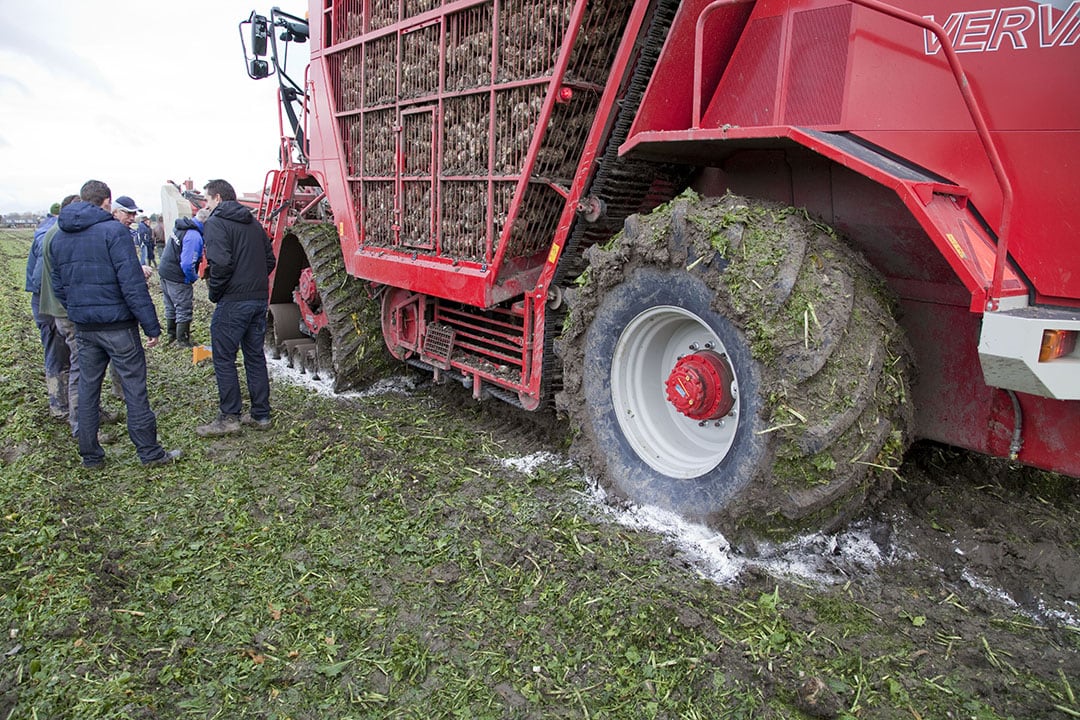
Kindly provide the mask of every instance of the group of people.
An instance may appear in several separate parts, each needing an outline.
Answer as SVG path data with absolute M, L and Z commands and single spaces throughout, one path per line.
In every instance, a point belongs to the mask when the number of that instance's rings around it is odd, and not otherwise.
M 113 197 L 106 183 L 92 179 L 55 206 L 36 231 L 27 262 L 26 288 L 31 294 L 31 307 L 43 344 L 50 415 L 69 421 L 85 468 L 101 468 L 106 459 L 99 435 L 101 390 L 107 366 L 112 368 L 113 383 L 126 404 L 128 433 L 140 461 L 147 466 L 171 464 L 182 456 L 181 449 L 166 450 L 157 439 L 156 417 L 148 401 L 146 356 L 138 330 L 147 335 L 146 349 L 158 346 L 162 330 L 147 283 L 154 269 L 137 255 L 130 228 L 140 209 L 129 196 Z M 214 420 L 195 429 L 200 438 L 238 433 L 244 425 L 265 430 L 272 425 L 268 374 L 263 350 L 268 306 L 268 277 L 276 265 L 270 240 L 251 212 L 237 201 L 234 189 L 225 180 L 212 180 L 203 188 L 207 204 L 192 218 L 181 218 L 166 242 L 158 266 L 164 301 L 168 341 L 190 346 L 194 283 L 199 279 L 198 267 L 204 255 L 209 299 L 216 304 L 210 326 L 212 355 L 220 411 Z M 250 401 L 250 412 L 244 413 L 235 356 L 242 351 Z

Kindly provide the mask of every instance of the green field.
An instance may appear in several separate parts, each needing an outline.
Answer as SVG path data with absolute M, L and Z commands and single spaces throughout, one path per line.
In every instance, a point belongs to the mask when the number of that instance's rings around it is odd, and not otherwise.
M 1049 625 L 978 593 L 955 588 L 928 562 L 904 561 L 826 588 L 749 571 L 728 587 L 703 580 L 666 539 L 602 520 L 583 499 L 586 481 L 569 465 L 549 462 L 523 475 L 499 460 L 550 449 L 527 430 L 465 403 L 444 402 L 430 389 L 339 399 L 274 379 L 275 430 L 210 441 L 195 438 L 193 428 L 216 414 L 216 389 L 210 364 L 192 365 L 190 352 L 166 346 L 149 350 L 149 390 L 164 446 L 186 452 L 176 466 L 146 470 L 120 427 L 103 472 L 83 470 L 67 427 L 48 419 L 39 343 L 22 283 L 30 232 L 0 231 L 0 275 L 6 296 L 0 304 L 0 446 L 0 718 L 762 718 L 1080 718 L 1080 631 L 1069 623 Z M 1046 517 L 1075 527 L 1076 505 L 1050 503 Z M 194 337 L 206 343 L 209 307 L 203 299 L 197 308 Z M 1077 553 L 1076 532 L 1063 539 L 1062 552 Z

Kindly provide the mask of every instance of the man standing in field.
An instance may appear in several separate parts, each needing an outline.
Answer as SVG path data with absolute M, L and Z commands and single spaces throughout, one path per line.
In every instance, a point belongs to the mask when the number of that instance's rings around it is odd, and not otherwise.
M 204 186 L 207 207 L 211 212 L 204 229 L 205 253 L 209 269 L 207 282 L 209 300 L 217 304 L 210 325 L 212 355 L 219 396 L 219 415 L 214 421 L 196 428 L 196 434 L 203 438 L 237 433 L 243 424 L 262 430 L 271 427 L 270 389 L 264 350 L 268 301 L 268 278 L 276 263 L 270 240 L 249 209 L 237 202 L 234 188 L 227 182 L 217 178 Z M 241 417 L 242 399 L 235 361 L 238 350 L 242 350 L 250 402 L 250 412 Z
M 160 277 L 165 311 L 168 342 L 178 342 L 181 347 L 191 348 L 194 344 L 190 336 L 190 328 L 193 317 L 193 286 L 199 277 L 198 273 L 203 254 L 203 236 L 204 224 L 210 213 L 208 208 L 200 208 L 194 218 L 179 217 L 162 252 L 158 272 Z
M 157 440 L 156 418 L 149 404 L 146 380 L 146 359 L 139 335 L 139 325 L 148 336 L 147 347 L 157 346 L 161 330 L 143 273 L 133 248 L 129 229 L 111 215 L 111 189 L 102 181 L 90 180 L 80 190 L 80 199 L 62 210 L 58 222 L 60 230 L 52 240 L 49 249 L 53 290 L 75 325 L 80 369 L 78 416 L 78 444 L 84 467 L 101 468 L 106 457 L 98 438 L 100 392 L 107 365 L 111 362 L 120 379 L 127 409 L 128 432 L 141 462 L 146 466 L 170 464 L 183 454 L 178 450 L 166 451 Z
M 138 217 L 135 233 L 136 241 L 140 247 L 140 257 L 142 265 L 148 265 L 151 267 L 156 267 L 154 241 L 148 217 L 144 215 Z
M 67 387 L 70 364 L 69 352 L 63 337 L 57 328 L 53 316 L 40 308 L 40 297 L 42 281 L 42 245 L 44 237 L 55 225 L 61 208 L 59 203 L 54 203 L 45 219 L 35 231 L 26 267 L 26 291 L 31 293 L 31 309 L 35 323 L 38 327 L 44 352 L 44 366 L 50 416 L 59 420 L 68 420 L 68 406 Z

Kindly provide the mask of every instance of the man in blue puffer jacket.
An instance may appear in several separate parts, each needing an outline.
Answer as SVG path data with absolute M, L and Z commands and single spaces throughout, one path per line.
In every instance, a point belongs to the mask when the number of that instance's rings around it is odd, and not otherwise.
M 61 210 L 58 222 L 60 229 L 50 244 L 50 276 L 55 294 L 65 308 L 76 329 L 80 367 L 78 417 L 79 452 L 85 467 L 98 468 L 104 465 L 105 453 L 98 440 L 100 391 L 107 365 L 110 361 L 119 375 L 126 403 L 128 433 L 144 466 L 173 463 L 181 454 L 180 450 L 165 451 L 157 439 L 156 417 L 149 405 L 146 381 L 146 359 L 139 335 L 140 324 L 148 338 L 147 347 L 157 346 L 161 329 L 128 228 L 112 217 L 111 210 L 111 189 L 102 181 L 90 180 L 80 190 L 81 201 L 73 203 Z

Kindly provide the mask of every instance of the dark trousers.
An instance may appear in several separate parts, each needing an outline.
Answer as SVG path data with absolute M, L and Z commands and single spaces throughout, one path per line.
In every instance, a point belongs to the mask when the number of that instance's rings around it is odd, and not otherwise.
M 266 301 L 235 301 L 223 300 L 218 303 L 213 314 L 210 328 L 213 363 L 218 387 L 220 414 L 225 415 L 241 415 L 243 406 L 236 361 L 238 351 L 242 352 L 250 403 L 250 414 L 256 420 L 269 419 L 271 410 L 269 399 L 270 391 L 268 374 L 264 352 L 264 343 L 268 305 Z
M 97 438 L 100 421 L 99 407 L 102 384 L 107 366 L 111 363 L 120 381 L 127 410 L 127 428 L 140 460 L 145 463 L 163 457 L 164 450 L 157 440 L 156 417 L 149 405 L 147 386 L 147 372 L 145 354 L 137 326 L 124 329 L 92 330 L 76 329 L 80 369 L 78 416 L 78 435 L 79 451 L 85 465 L 95 465 L 103 461 L 105 454 Z

